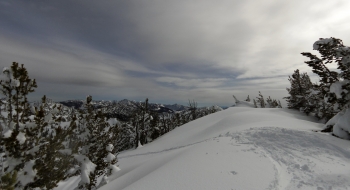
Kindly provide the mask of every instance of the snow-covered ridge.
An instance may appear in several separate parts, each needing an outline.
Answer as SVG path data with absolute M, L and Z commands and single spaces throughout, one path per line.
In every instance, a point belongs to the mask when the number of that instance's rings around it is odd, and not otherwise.
M 255 109 L 247 107 L 240 107 L 238 103 L 237 107 L 232 107 L 220 112 L 215 113 L 188 123 L 172 131 L 140 149 L 125 151 L 118 155 L 120 169 L 115 180 L 100 188 L 104 190 L 125 189 L 129 190 L 136 189 L 227 189 L 348 189 L 350 182 L 347 178 L 350 174 L 350 142 L 336 138 L 328 134 L 312 132 L 323 128 L 323 125 L 308 117 L 296 111 L 284 109 Z M 74 185 L 74 178 L 62 183 L 58 189 L 66 189 Z

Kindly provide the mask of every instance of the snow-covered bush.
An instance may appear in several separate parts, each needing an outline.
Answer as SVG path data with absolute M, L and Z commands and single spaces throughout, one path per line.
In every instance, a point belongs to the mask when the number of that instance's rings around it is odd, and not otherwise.
M 247 105 L 250 105 L 251 107 L 258 108 L 282 108 L 282 106 L 279 100 L 273 99 L 270 96 L 265 100 L 263 95 L 262 95 L 260 91 L 258 97 L 255 98 L 258 100 L 253 99 L 253 103 L 250 102 L 249 94 L 245 101 L 242 101 L 243 102 Z M 241 101 L 238 101 L 236 97 L 235 99 L 235 96 L 233 96 L 236 102 L 236 103 Z

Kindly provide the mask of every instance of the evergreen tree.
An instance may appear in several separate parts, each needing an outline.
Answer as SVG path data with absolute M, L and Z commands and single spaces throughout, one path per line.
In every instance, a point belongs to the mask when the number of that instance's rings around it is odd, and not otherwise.
M 3 70 L 3 74 L 5 75 L 5 79 L 0 81 L 0 90 L 6 99 L 7 105 L 7 116 L 3 126 L 3 131 L 0 140 L 0 144 L 3 148 L 5 152 L 6 160 L 4 164 L 5 165 L 4 170 L 6 176 L 8 173 L 19 172 L 17 177 L 21 178 L 25 177 L 26 173 L 22 171 L 28 161 L 25 157 L 25 153 L 30 147 L 26 141 L 25 130 L 29 121 L 28 114 L 29 110 L 28 106 L 27 95 L 35 90 L 33 89 L 37 87 L 35 80 L 29 79 L 28 73 L 26 69 L 23 65 L 20 66 L 14 61 L 10 69 L 5 67 Z M 19 187 L 27 185 L 27 182 L 22 183 L 18 180 L 15 185 Z
M 160 116 L 160 127 L 161 135 L 162 135 L 170 131 L 170 129 L 167 123 L 168 123 L 167 121 L 169 117 L 169 114 L 165 114 L 167 113 L 162 112 Z
M 255 99 L 253 99 L 253 103 L 255 108 L 257 108 L 257 104 Z
M 135 127 L 135 140 L 134 144 L 136 149 L 139 145 L 147 144 L 146 143 L 150 140 L 151 140 L 152 131 L 150 128 L 150 122 L 152 119 L 152 115 L 151 117 L 148 102 L 148 98 L 146 98 L 145 102 L 139 104 L 135 104 L 136 108 L 133 113 L 132 117 L 132 121 L 131 125 Z
M 189 99 L 189 105 L 188 103 L 191 118 L 188 120 L 192 120 L 190 121 L 197 119 L 198 115 L 197 102 L 196 103 L 193 99 L 192 103 Z
M 5 153 L 4 176 L 14 175 L 16 172 L 17 178 L 15 184 L 15 188 L 22 189 L 34 188 L 51 189 L 56 187 L 58 182 L 68 177 L 68 171 L 72 165 L 70 165 L 72 156 L 65 152 L 66 147 L 65 144 L 70 132 L 69 130 L 65 130 L 57 123 L 60 117 L 56 117 L 59 109 L 55 107 L 48 111 L 44 109 L 45 106 L 30 109 L 26 96 L 36 88 L 36 84 L 35 80 L 30 79 L 26 70 L 23 65 L 19 66 L 17 62 L 12 64 L 11 69 L 4 68 L 5 79 L 0 81 L 1 86 L 1 91 L 7 100 L 6 108 L 7 106 L 8 115 L 3 124 L 4 130 L 0 139 L 0 143 L 3 147 Z M 34 117 L 30 118 L 29 115 L 31 112 L 35 112 Z M 44 95 L 43 102 L 43 106 L 46 99 Z
M 248 95 L 246 100 L 244 101 L 250 102 L 250 100 L 249 95 Z
M 160 136 L 159 121 L 160 120 L 159 115 L 158 113 L 153 111 L 154 112 L 151 112 L 152 121 L 151 119 L 150 123 L 151 135 L 151 139 L 153 140 L 159 137 Z
M 118 137 L 115 143 L 115 146 L 118 150 L 118 152 L 121 151 L 133 148 L 135 144 L 135 138 L 136 136 L 135 131 L 135 127 L 130 124 L 131 123 L 126 122 L 122 122 L 119 126 L 118 124 Z
M 289 80 L 291 84 L 291 87 L 286 89 L 290 95 L 291 96 L 285 97 L 285 98 L 288 104 L 288 108 L 293 109 L 304 111 L 308 114 L 311 111 L 307 100 L 311 89 L 313 88 L 313 85 L 307 73 L 304 73 L 300 74 L 298 69 L 296 70 L 295 70 L 291 77 L 290 75 L 288 80 Z
M 320 77 L 320 84 L 318 85 L 320 93 L 318 94 L 325 100 L 324 109 L 320 110 L 323 117 L 332 117 L 327 124 L 328 130 L 331 131 L 332 127 L 334 134 L 343 138 L 350 138 L 350 124 L 347 120 L 350 116 L 348 113 L 350 113 L 350 67 L 350 47 L 344 46 L 342 40 L 333 37 L 325 39 L 321 38 L 313 44 L 313 48 L 319 52 L 322 58 L 307 52 L 300 53 L 304 56 L 308 57 L 311 60 L 304 62 L 314 69 L 312 71 Z M 334 63 L 337 64 L 338 72 L 329 70 L 326 65 Z
M 270 95 L 266 100 L 266 102 L 268 106 L 267 107 L 271 108 L 275 108 L 280 107 L 280 102 L 276 101 L 278 100 L 272 99 L 271 99 Z
M 118 126 L 110 126 L 101 110 L 95 110 L 92 104 L 92 97 L 88 95 L 85 106 L 86 111 L 81 113 L 79 117 L 79 129 L 84 132 L 79 135 L 78 136 L 81 142 L 81 147 L 78 154 L 74 156 L 80 163 L 80 167 L 79 171 L 81 175 L 81 180 L 78 186 L 79 189 L 86 189 L 90 190 L 96 188 L 97 184 L 97 178 L 101 176 L 108 175 L 108 168 L 114 167 L 117 162 L 116 157 L 110 156 L 117 154 L 117 149 L 114 148 L 112 144 L 115 142 L 118 136 Z
M 259 97 L 257 97 L 257 102 L 260 107 L 261 108 L 265 108 L 266 104 L 263 96 L 259 90 Z

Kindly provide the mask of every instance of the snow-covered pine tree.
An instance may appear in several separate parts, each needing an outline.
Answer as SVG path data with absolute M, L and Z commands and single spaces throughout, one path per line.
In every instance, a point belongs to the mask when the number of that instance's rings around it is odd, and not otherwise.
M 174 117 L 174 126 L 177 127 L 181 125 L 181 118 L 180 113 L 177 112 L 175 113 L 173 119 Z
M 96 188 L 97 184 L 97 178 L 101 176 L 108 175 L 108 168 L 111 168 L 111 164 L 114 165 L 117 163 L 116 157 L 111 158 L 110 154 L 114 155 L 117 153 L 117 149 L 114 148 L 112 144 L 117 140 L 118 136 L 118 127 L 109 125 L 104 114 L 100 109 L 96 110 L 92 104 L 92 96 L 87 96 L 85 107 L 85 111 L 82 111 L 79 117 L 79 132 L 83 132 L 76 136 L 78 136 L 81 142 L 81 147 L 79 153 L 75 157 L 80 163 L 80 168 L 79 168 L 81 180 L 77 188 L 80 189 L 86 189 L 90 190 Z
M 159 137 L 160 136 L 159 121 L 160 120 L 159 115 L 156 111 L 152 111 L 150 112 L 152 119 L 150 122 L 150 129 L 152 130 L 151 133 L 151 139 L 153 140 Z
M 197 102 L 193 101 L 195 100 L 191 101 L 189 99 L 189 102 L 188 107 L 189 105 L 190 117 L 192 118 L 189 118 L 189 122 L 190 121 L 197 119 L 198 115 Z
M 321 92 L 320 94 L 324 95 L 325 102 L 329 105 L 327 114 L 337 114 L 328 121 L 326 125 L 328 129 L 333 129 L 333 134 L 342 138 L 350 139 L 350 68 L 350 47 L 344 46 L 342 40 L 332 37 L 330 38 L 321 38 L 313 44 L 313 49 L 318 51 L 322 57 L 320 58 L 310 53 L 306 52 L 300 53 L 304 56 L 308 57 L 311 61 L 305 61 L 305 63 L 312 67 L 314 73 L 318 74 L 320 78 L 320 83 L 319 88 Z M 338 72 L 332 71 L 326 67 L 326 64 L 330 64 L 332 63 L 338 64 L 337 65 Z
M 70 170 L 75 167 L 73 154 L 78 152 L 78 146 L 70 146 L 69 143 L 73 136 L 73 132 L 76 128 L 75 118 L 72 118 L 71 122 L 66 123 L 62 123 L 63 111 L 61 104 L 47 103 L 47 99 L 44 95 L 40 107 L 35 107 L 34 126 L 26 129 L 26 133 L 27 141 L 32 143 L 33 148 L 28 151 L 28 157 L 31 159 L 37 158 L 33 166 L 36 173 L 34 180 L 26 185 L 25 187 L 47 189 L 52 189 L 57 186 L 58 182 L 74 175 Z
M 250 100 L 249 95 L 248 95 L 246 100 L 244 101 L 250 102 Z
M 255 99 L 253 99 L 253 103 L 255 108 L 257 108 L 257 104 Z
M 152 119 L 149 108 L 148 102 L 148 98 L 146 98 L 145 102 L 143 102 L 139 104 L 133 104 L 137 107 L 136 108 L 133 112 L 131 121 L 131 125 L 135 127 L 135 140 L 134 144 L 136 149 L 139 145 L 147 144 L 146 143 L 148 142 L 148 138 L 151 139 L 150 137 L 152 133 L 151 129 L 150 128 L 150 122 Z
M 1 114 L 0 115 L 0 135 L 1 135 L 4 129 L 4 126 L 6 122 L 6 118 Z M 5 104 L 3 99 L 0 97 L 0 113 L 2 113 L 5 108 L 5 105 L 7 104 Z M 0 144 L 0 153 L 2 153 L 2 149 Z
M 135 138 L 136 134 L 135 131 L 135 127 L 130 124 L 131 123 L 125 122 L 121 122 L 120 126 L 119 124 L 118 127 L 118 137 L 114 144 L 115 148 L 117 148 L 118 152 L 129 149 L 133 148 L 135 143 Z
M 26 96 L 37 87 L 35 80 L 30 79 L 27 71 L 22 64 L 20 67 L 17 62 L 12 64 L 11 69 L 4 68 L 5 79 L 1 80 L 1 91 L 7 100 L 7 117 L 4 123 L 4 130 L 1 135 L 0 142 L 4 149 L 6 159 L 4 165 L 4 175 L 10 176 L 16 173 L 17 177 L 15 184 L 16 189 L 38 188 L 45 189 L 51 189 L 55 187 L 59 181 L 65 179 L 69 174 L 66 172 L 70 169 L 71 157 L 65 153 L 59 152 L 66 149 L 64 145 L 66 139 L 69 135 L 69 131 L 64 130 L 60 125 L 56 125 L 57 119 L 56 114 L 46 110 L 42 107 L 30 110 Z M 29 117 L 30 112 L 35 112 L 34 117 Z M 43 100 L 47 99 L 44 96 Z M 43 134 L 46 130 L 46 135 Z
M 271 108 L 275 108 L 279 107 L 279 102 L 278 104 L 277 100 L 273 99 L 271 99 L 270 95 L 266 100 L 267 106 L 265 107 Z
M 276 107 L 281 108 L 282 108 L 282 106 L 280 100 L 278 100 L 278 106 Z
M 266 104 L 263 96 L 259 90 L 259 97 L 257 97 L 257 102 L 260 107 L 261 108 L 265 108 Z
M 24 131 L 29 120 L 27 112 L 29 112 L 28 106 L 27 95 L 37 87 L 35 80 L 29 79 L 28 73 L 26 69 L 23 65 L 19 66 L 15 61 L 10 68 L 4 68 L 3 70 L 4 78 L 0 82 L 0 92 L 6 97 L 7 116 L 3 126 L 3 131 L 0 140 L 0 144 L 3 148 L 5 152 L 4 175 L 18 171 L 18 178 L 25 178 L 26 173 L 25 172 L 27 160 L 25 158 L 25 153 L 28 148 Z M 17 178 L 16 185 L 17 187 L 24 186 L 28 183 L 24 182 L 21 182 Z
M 285 98 L 287 102 L 288 108 L 292 109 L 296 109 L 301 111 L 305 111 L 308 115 L 310 109 L 308 103 L 307 98 L 313 86 L 313 85 L 307 73 L 301 73 L 301 75 L 298 69 L 297 70 L 296 69 L 292 75 L 293 76 L 289 76 L 289 79 L 291 86 L 290 88 L 286 88 L 290 96 L 286 97 Z
M 170 128 L 169 128 L 167 120 L 168 120 L 169 116 L 169 114 L 162 112 L 160 115 L 160 126 L 159 124 L 161 135 L 162 135 L 170 131 Z M 182 123 L 182 121 L 180 118 L 179 121 L 180 122 Z

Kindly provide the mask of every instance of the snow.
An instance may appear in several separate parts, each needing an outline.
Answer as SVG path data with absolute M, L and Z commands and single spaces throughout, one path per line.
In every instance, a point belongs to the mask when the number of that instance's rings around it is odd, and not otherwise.
M 143 147 L 141 143 L 140 142 L 139 140 L 138 142 L 138 148 L 137 146 L 138 149 Z
M 350 108 L 343 110 L 340 112 L 330 120 L 327 122 L 326 126 L 329 125 L 334 125 L 333 128 L 333 134 L 341 138 L 350 140 Z
M 11 136 L 13 132 L 13 130 L 8 129 L 3 135 L 4 138 L 7 138 L 11 137 Z
M 118 164 L 121 170 L 108 179 L 108 183 L 99 189 L 104 190 L 134 190 L 141 189 L 150 190 L 207 189 L 314 189 L 349 189 L 350 185 L 348 178 L 350 174 L 350 141 L 343 140 L 326 133 L 314 132 L 323 128 L 323 124 L 319 123 L 313 118 L 293 110 L 270 108 L 261 109 L 251 108 L 251 104 L 240 102 L 234 107 L 200 118 L 175 129 L 140 149 L 128 150 L 118 154 Z M 73 189 L 79 180 L 75 177 L 61 183 L 57 189 Z
M 81 182 L 84 183 L 90 183 L 90 179 L 89 177 L 90 173 L 94 172 L 96 165 L 89 160 L 89 158 L 83 155 L 76 155 L 75 157 L 77 161 L 79 161 L 81 164 L 81 176 L 80 174 Z
M 9 69 L 8 67 L 3 67 L 3 73 L 10 70 Z
M 341 99 L 342 97 L 341 92 L 342 94 L 343 89 L 342 91 L 342 86 L 346 84 L 347 81 L 337 81 L 333 83 L 330 87 L 330 92 L 335 93 L 335 94 L 337 98 L 337 99 Z
M 21 132 L 19 132 L 16 138 L 19 142 L 19 144 L 23 144 L 26 140 L 25 134 Z
M 34 181 L 34 179 L 36 175 L 36 171 L 32 169 L 34 168 L 33 167 L 35 163 L 35 161 L 34 160 L 30 160 L 30 161 L 26 163 L 23 169 L 22 174 L 19 174 L 18 177 L 18 181 L 20 181 L 20 183 L 24 186 L 29 183 Z
M 320 45 L 322 45 L 330 43 L 332 46 L 333 42 L 333 39 L 331 38 L 324 38 L 326 39 L 321 39 L 317 41 L 313 44 L 313 48 L 314 50 L 318 50 Z
M 59 152 L 63 154 L 69 155 L 73 152 L 72 151 L 71 149 L 62 149 L 64 150 L 59 150 Z
M 119 124 L 118 120 L 115 118 L 111 118 L 106 122 L 108 122 L 110 126 L 116 126 L 114 125 Z
M 114 147 L 112 144 L 108 144 L 106 147 L 106 151 L 110 152 L 113 151 Z
M 115 160 L 115 155 L 111 154 L 113 153 L 108 153 L 107 158 L 106 156 L 106 161 L 109 162 L 111 162 L 114 158 Z

